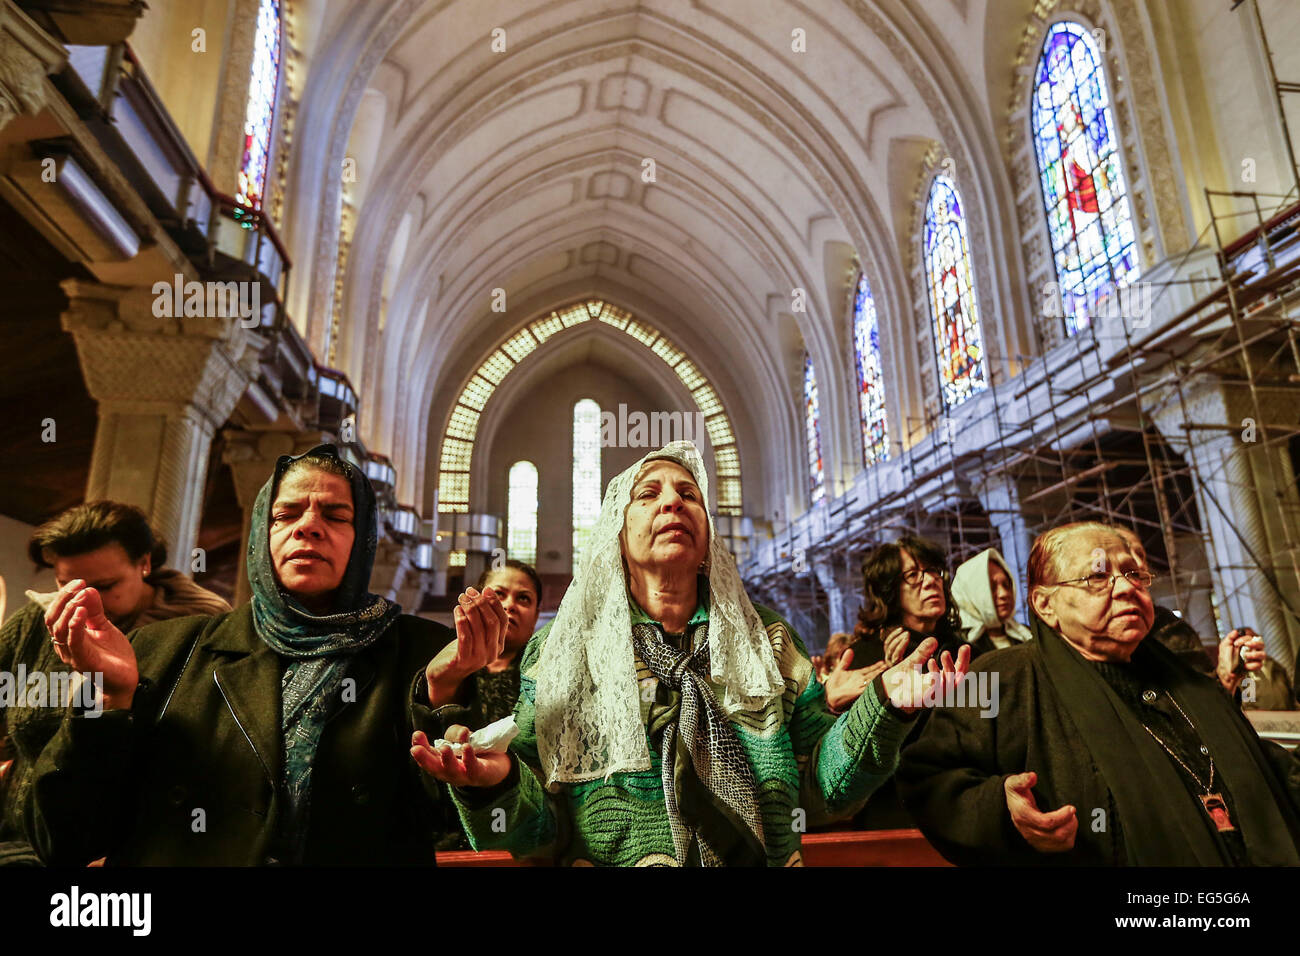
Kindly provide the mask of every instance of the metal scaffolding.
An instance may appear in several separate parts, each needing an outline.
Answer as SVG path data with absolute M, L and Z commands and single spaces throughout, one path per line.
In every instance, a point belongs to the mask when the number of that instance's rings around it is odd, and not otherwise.
M 766 558 L 745 567 L 753 586 L 815 627 L 828 616 L 825 568 L 861 592 L 860 560 L 871 547 L 911 532 L 947 548 L 951 566 L 1000 541 L 1008 528 L 1022 528 L 1024 538 L 1069 521 L 1093 520 L 1126 525 L 1137 532 L 1162 583 L 1155 597 L 1188 617 L 1206 640 L 1237 626 L 1274 625 L 1268 648 L 1290 671 L 1300 647 L 1300 511 L 1296 475 L 1300 470 L 1300 360 L 1295 313 L 1300 294 L 1300 178 L 1284 97 L 1300 91 L 1300 84 L 1278 79 L 1257 0 L 1249 0 L 1294 184 L 1286 194 L 1204 189 L 1208 223 L 1186 253 L 1159 271 L 1170 278 L 1137 282 L 1149 296 L 1140 316 L 1120 302 L 1127 290 L 1115 290 L 1095 311 L 1120 322 L 1097 319 L 1056 346 L 1040 340 L 1038 355 L 988 357 L 992 396 L 936 415 L 906 422 L 908 433 L 925 436 L 901 452 L 902 482 L 875 466 L 845 495 L 777 534 Z M 982 506 L 978 485 L 991 474 L 1014 489 L 1013 503 L 1002 509 Z M 813 572 L 789 574 L 789 559 L 806 550 L 822 565 L 822 583 Z M 959 440 L 968 431 L 985 437 L 979 444 Z M 1216 439 L 1222 461 L 1205 451 Z M 1192 268 L 1212 252 L 1214 266 Z M 1150 328 L 1155 313 L 1173 313 Z M 1198 404 L 1209 389 L 1213 400 Z

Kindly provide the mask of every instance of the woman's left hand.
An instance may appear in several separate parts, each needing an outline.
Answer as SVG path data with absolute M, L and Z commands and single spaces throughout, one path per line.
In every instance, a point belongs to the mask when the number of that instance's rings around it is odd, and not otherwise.
M 912 654 L 885 672 L 884 683 L 891 705 L 905 713 L 911 714 L 925 706 L 933 706 L 944 699 L 949 688 L 955 689 L 969 670 L 971 650 L 968 644 L 962 646 L 955 661 L 950 652 L 944 651 L 941 657 L 941 665 L 932 658 L 939 645 L 935 637 L 925 639 Z
M 1221 642 L 1219 648 L 1219 659 L 1215 674 L 1222 686 L 1231 694 L 1235 694 L 1246 676 L 1256 674 L 1263 668 L 1267 655 L 1263 639 L 1250 628 L 1234 629 Z

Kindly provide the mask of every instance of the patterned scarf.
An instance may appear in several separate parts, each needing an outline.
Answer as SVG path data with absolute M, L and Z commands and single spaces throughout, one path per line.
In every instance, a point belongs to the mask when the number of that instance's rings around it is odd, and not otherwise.
M 665 644 L 658 626 L 643 623 L 632 626 L 633 650 L 659 681 L 661 698 L 667 697 L 666 705 L 652 708 L 649 724 L 650 736 L 661 735 L 662 780 L 676 859 L 685 866 L 695 862 L 705 866 L 764 866 L 767 862 L 763 826 L 758 803 L 756 781 L 745 751 L 705 678 L 711 671 L 707 621 L 697 624 L 692 635 L 697 650 L 689 654 Z
M 349 561 L 335 598 L 333 614 L 313 615 L 281 589 L 270 550 L 271 509 L 280 480 L 295 457 L 281 456 L 270 479 L 260 490 L 253 511 L 247 559 L 255 629 L 262 640 L 288 662 L 282 681 L 282 726 L 285 758 L 283 783 L 289 808 L 286 830 L 295 853 L 300 851 L 310 804 L 310 778 L 316 752 L 324 726 L 338 701 L 350 656 L 372 645 L 397 619 L 401 606 L 367 591 L 377 545 L 378 516 L 373 489 L 361 470 L 348 464 L 353 499 L 355 538 Z M 305 454 L 342 460 L 333 445 L 320 445 Z

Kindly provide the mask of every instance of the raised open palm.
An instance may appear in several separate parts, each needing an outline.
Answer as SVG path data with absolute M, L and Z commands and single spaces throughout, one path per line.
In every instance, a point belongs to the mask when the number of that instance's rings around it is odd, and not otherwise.
M 56 652 L 62 661 L 78 672 L 89 672 L 102 681 L 104 709 L 129 708 L 139 679 L 137 662 L 134 651 L 125 635 L 107 619 L 98 590 L 86 586 L 85 581 L 78 579 L 69 582 L 61 589 L 45 615 L 45 623 L 52 636 Z
M 930 636 L 924 640 L 913 653 L 885 672 L 884 681 L 892 705 L 907 713 L 915 712 L 925 706 L 934 706 L 944 701 L 949 688 L 955 689 L 965 677 L 970 665 L 971 648 L 968 644 L 962 646 L 955 661 L 950 652 L 944 651 L 941 656 L 942 666 L 933 657 L 939 641 Z

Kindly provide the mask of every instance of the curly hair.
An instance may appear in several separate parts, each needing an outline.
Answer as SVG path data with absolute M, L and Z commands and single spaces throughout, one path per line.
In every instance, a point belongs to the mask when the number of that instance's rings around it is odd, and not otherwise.
M 945 615 L 936 623 L 935 637 L 956 639 L 959 623 L 958 613 L 951 594 L 946 555 L 938 546 L 927 540 L 910 535 L 904 535 L 895 541 L 879 545 L 863 559 L 862 566 L 864 603 L 859 612 L 854 632 L 855 638 L 879 637 L 892 627 L 901 626 L 903 617 L 901 593 L 902 577 L 902 552 L 906 550 L 920 566 L 944 568 L 943 589 L 946 605 Z

